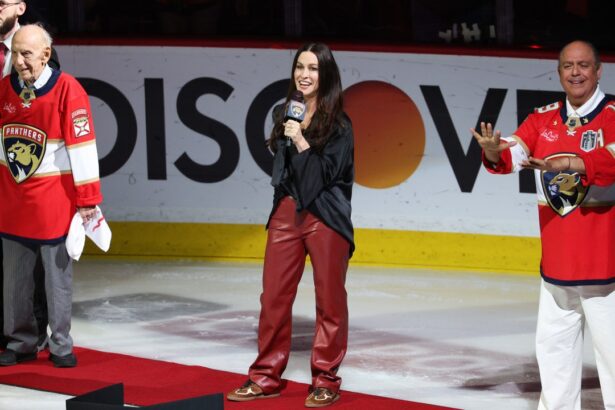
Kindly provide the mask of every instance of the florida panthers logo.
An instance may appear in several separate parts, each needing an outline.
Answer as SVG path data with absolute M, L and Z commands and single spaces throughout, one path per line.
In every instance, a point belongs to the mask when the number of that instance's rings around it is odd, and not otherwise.
M 20 183 L 26 180 L 34 174 L 39 167 L 45 151 L 46 136 L 44 132 L 33 127 L 21 124 L 8 124 L 2 127 L 3 133 L 3 147 L 8 169 L 16 182 Z
M 557 173 L 541 171 L 541 179 L 544 193 L 548 204 L 556 213 L 563 217 L 576 209 L 581 204 L 585 197 L 588 188 L 582 184 L 581 177 L 577 172 L 565 171 Z M 544 159 L 552 158 L 558 155 L 553 155 Z

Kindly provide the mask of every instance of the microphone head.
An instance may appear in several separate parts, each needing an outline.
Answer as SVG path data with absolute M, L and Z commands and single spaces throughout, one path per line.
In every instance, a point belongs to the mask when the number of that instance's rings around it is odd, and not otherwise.
M 296 91 L 293 91 L 290 97 L 290 100 L 302 102 L 304 102 L 304 99 L 303 92 L 299 90 L 294 90 Z
M 302 122 L 304 120 L 305 116 L 306 107 L 304 103 L 303 93 L 299 90 L 295 90 L 292 94 L 286 110 L 285 121 L 289 120 L 293 120 L 298 122 Z

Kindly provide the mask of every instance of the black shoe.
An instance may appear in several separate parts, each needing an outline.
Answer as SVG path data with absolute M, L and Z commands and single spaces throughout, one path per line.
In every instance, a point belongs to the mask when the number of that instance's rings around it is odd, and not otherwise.
M 37 359 L 37 353 L 18 353 L 12 350 L 8 349 L 1 353 L 0 354 L 0 366 L 11 366 L 23 362 L 35 360 Z
M 77 361 L 76 357 L 72 352 L 64 356 L 58 356 L 51 353 L 49 355 L 49 360 L 53 362 L 54 366 L 60 368 L 68 368 L 77 366 Z

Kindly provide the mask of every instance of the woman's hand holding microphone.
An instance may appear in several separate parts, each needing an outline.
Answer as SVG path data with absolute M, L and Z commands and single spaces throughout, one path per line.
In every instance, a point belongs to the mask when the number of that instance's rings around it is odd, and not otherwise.
M 311 147 L 302 134 L 301 123 L 293 120 L 287 120 L 284 124 L 284 135 L 290 139 L 296 147 L 299 153 Z

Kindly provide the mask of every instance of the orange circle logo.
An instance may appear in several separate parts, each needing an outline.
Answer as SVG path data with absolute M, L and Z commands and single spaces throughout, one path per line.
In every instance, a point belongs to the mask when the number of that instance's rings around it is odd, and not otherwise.
M 388 188 L 398 185 L 410 177 L 417 168 L 424 154 L 425 142 L 425 128 L 420 114 L 415 104 L 403 91 L 388 83 L 377 81 L 367 81 L 352 85 L 344 91 L 344 108 L 352 121 L 355 140 L 355 182 L 361 185 L 372 188 Z

